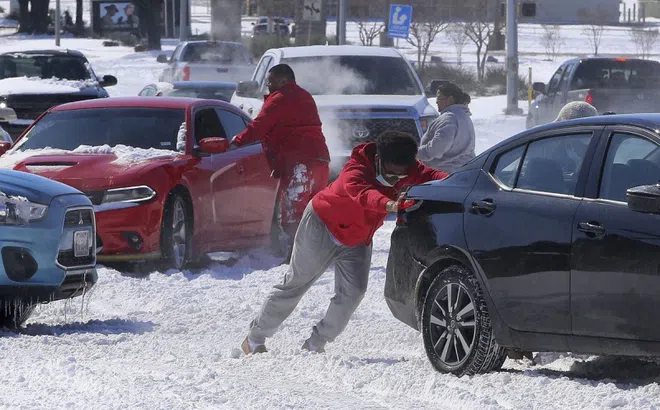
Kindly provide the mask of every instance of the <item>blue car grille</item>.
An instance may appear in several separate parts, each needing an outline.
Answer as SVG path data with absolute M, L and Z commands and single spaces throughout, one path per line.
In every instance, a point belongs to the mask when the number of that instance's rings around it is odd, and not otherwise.
M 92 210 L 88 209 L 79 209 L 66 212 L 65 218 L 64 227 L 69 228 L 81 226 L 89 226 L 93 225 L 93 220 L 94 216 Z
M 94 213 L 92 209 L 87 208 L 70 210 L 66 212 L 64 220 L 64 229 L 66 230 L 91 228 L 91 234 L 96 238 L 96 233 L 94 225 Z M 93 244 L 90 247 L 89 255 L 84 257 L 75 257 L 74 249 L 72 243 L 72 249 L 59 249 L 57 260 L 58 264 L 65 268 L 72 268 L 95 265 L 96 251 Z

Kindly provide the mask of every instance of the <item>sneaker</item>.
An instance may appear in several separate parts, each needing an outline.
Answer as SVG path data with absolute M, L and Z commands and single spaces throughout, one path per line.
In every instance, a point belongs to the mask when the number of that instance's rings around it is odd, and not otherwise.
M 324 353 L 325 351 L 323 346 L 315 346 L 313 342 L 312 343 L 311 338 L 305 341 L 302 347 L 303 350 L 307 350 L 308 351 L 318 353 Z
M 264 344 L 256 344 L 250 341 L 249 341 L 248 337 L 246 337 L 241 346 L 241 348 L 245 355 L 247 355 L 255 353 L 265 353 L 268 351 L 267 350 Z

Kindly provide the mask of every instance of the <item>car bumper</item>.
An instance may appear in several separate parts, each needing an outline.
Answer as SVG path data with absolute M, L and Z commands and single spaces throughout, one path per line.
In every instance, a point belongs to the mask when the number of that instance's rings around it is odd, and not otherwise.
M 94 214 L 87 198 L 82 195 L 64 195 L 55 198 L 51 203 L 44 219 L 24 225 L 4 226 L 0 230 L 0 298 L 17 298 L 34 302 L 47 302 L 80 295 L 95 284 L 97 279 L 96 268 Z M 74 238 L 79 231 L 85 231 L 89 241 L 86 256 L 74 255 Z M 78 218 L 84 214 L 84 220 L 80 224 Z
M 409 229 L 406 227 L 396 227 L 391 237 L 391 243 L 386 270 L 386 280 L 384 293 L 387 305 L 395 318 L 415 329 L 418 329 L 417 294 L 417 280 L 424 267 L 417 262 L 413 257 L 409 245 Z
M 162 214 L 162 206 L 157 200 L 144 204 L 136 205 L 120 209 L 107 209 L 102 206 L 95 206 L 98 236 L 97 240 L 101 249 L 97 257 L 99 262 L 133 261 L 160 258 L 160 238 Z

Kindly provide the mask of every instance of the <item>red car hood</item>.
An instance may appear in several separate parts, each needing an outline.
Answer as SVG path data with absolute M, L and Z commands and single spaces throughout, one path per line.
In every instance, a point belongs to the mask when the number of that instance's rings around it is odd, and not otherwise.
M 112 154 L 56 154 L 36 155 L 19 159 L 13 165 L 7 165 L 4 157 L 0 167 L 10 167 L 15 170 L 33 173 L 67 184 L 81 191 L 100 190 L 135 183 L 135 178 L 137 174 L 158 165 L 173 161 L 176 157 L 147 159 L 136 162 L 121 162 L 116 155 Z

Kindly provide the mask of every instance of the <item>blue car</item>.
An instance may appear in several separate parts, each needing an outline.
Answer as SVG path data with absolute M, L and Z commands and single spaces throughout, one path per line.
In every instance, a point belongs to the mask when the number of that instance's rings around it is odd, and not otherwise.
M 97 282 L 96 261 L 96 238 L 95 215 L 90 200 L 79 191 L 67 185 L 29 173 L 10 170 L 0 170 L 0 295 L 0 326 L 12 328 L 18 327 L 26 321 L 37 304 L 79 296 L 89 290 Z

